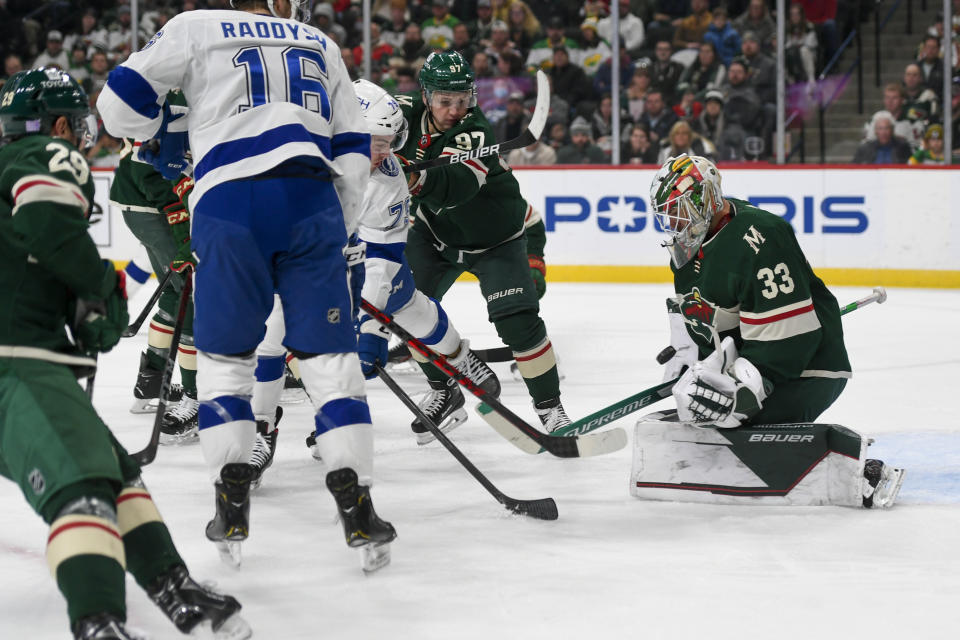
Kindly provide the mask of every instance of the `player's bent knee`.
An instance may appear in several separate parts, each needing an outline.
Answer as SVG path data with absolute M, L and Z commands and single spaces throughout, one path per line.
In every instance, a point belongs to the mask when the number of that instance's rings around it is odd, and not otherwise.
M 54 517 L 51 523 L 46 552 L 47 562 L 51 573 L 56 579 L 58 567 L 73 558 L 85 555 L 103 556 L 115 560 L 121 567 L 125 567 L 125 555 L 115 507 L 112 502 L 95 495 L 78 497 L 65 504 Z
M 332 354 L 309 355 L 305 358 L 298 354 L 300 374 L 306 391 L 313 403 L 315 409 L 319 412 L 326 403 L 339 398 L 365 396 L 365 386 L 357 353 L 334 353 Z

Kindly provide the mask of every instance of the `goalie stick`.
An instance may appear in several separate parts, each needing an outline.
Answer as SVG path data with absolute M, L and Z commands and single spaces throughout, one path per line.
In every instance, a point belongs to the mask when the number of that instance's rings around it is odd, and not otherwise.
M 161 380 L 161 387 L 158 401 L 158 405 L 150 440 L 144 449 L 130 455 L 142 466 L 152 463 L 155 458 L 159 444 L 160 430 L 170 392 L 172 378 L 177 356 L 179 342 L 192 289 L 192 279 L 189 269 L 184 274 L 184 283 L 180 297 L 176 321 L 173 331 L 170 347 L 165 364 Z
M 509 151 L 528 146 L 539 139 L 544 129 L 549 112 L 550 98 L 550 90 L 547 78 L 542 70 L 538 70 L 536 75 L 537 85 L 537 97 L 534 111 L 527 129 L 519 136 L 506 142 L 486 146 L 458 153 L 452 153 L 418 163 L 404 165 L 403 169 L 405 173 L 419 172 L 433 168 L 466 162 L 472 160 L 498 154 L 504 154 Z
M 122 337 L 131 337 L 136 335 L 166 287 L 171 280 L 173 273 L 173 269 L 168 269 L 167 273 L 160 282 L 151 297 L 145 305 L 141 313 L 122 333 Z
M 679 377 L 645 390 L 610 405 L 602 409 L 563 427 L 558 428 L 553 434 L 562 436 L 573 435 L 583 435 L 650 405 L 671 395 L 673 386 Z M 881 304 L 887 300 L 887 293 L 883 287 L 877 287 L 871 295 L 846 305 L 839 310 L 841 316 L 874 302 Z M 674 347 L 667 347 L 658 354 L 657 359 L 658 363 L 665 364 L 675 353 Z
M 584 437 L 557 437 L 541 432 L 527 423 L 492 396 L 475 384 L 441 355 L 436 353 L 402 327 L 390 316 L 361 297 L 360 304 L 362 309 L 449 376 L 482 401 L 477 410 L 485 408 L 486 413 L 480 414 L 496 431 L 528 453 L 537 453 L 542 448 L 558 457 L 566 458 L 599 455 L 616 451 L 626 446 L 627 440 L 625 431 L 617 429 Z
M 504 494 L 480 471 L 472 463 L 424 413 L 403 389 L 399 385 L 378 363 L 375 369 L 380 378 L 401 401 L 427 428 L 435 437 L 480 484 L 503 505 L 509 510 L 517 514 L 526 515 L 543 520 L 555 520 L 559 517 L 555 501 L 551 498 L 546 498 L 534 500 L 517 500 Z

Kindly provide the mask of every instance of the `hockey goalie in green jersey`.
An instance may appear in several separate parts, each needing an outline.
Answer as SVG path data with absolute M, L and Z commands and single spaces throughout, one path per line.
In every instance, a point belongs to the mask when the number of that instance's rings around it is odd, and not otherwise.
M 671 258 L 675 295 L 666 301 L 675 355 L 667 364 L 665 381 L 679 377 L 673 387 L 677 413 L 642 419 L 637 431 L 637 448 L 650 447 L 635 457 L 633 492 L 639 495 L 667 490 L 675 500 L 677 491 L 700 495 L 699 500 L 718 501 L 721 495 L 736 501 L 745 495 L 794 504 L 892 505 L 904 472 L 865 457 L 866 440 L 845 427 L 812 424 L 840 395 L 851 375 L 837 301 L 809 265 L 788 222 L 745 201 L 722 196 L 720 171 L 705 157 L 682 155 L 666 160 L 653 180 L 650 192 L 656 227 L 663 231 Z M 667 450 L 651 443 L 656 439 L 669 443 Z M 675 465 L 682 450 L 683 464 Z

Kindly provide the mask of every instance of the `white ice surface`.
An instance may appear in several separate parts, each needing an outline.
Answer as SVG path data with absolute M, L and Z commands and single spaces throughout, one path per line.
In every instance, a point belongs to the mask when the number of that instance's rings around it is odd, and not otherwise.
M 845 335 L 855 374 L 844 395 L 820 420 L 844 424 L 876 439 L 870 454 L 909 469 L 898 506 L 886 512 L 839 508 L 727 507 L 636 501 L 627 492 L 631 448 L 600 458 L 567 460 L 524 454 L 504 441 L 470 410 L 471 420 L 450 435 L 456 444 L 505 494 L 526 499 L 553 496 L 559 505 L 559 521 L 543 522 L 509 514 L 437 443 L 418 448 L 408 426 L 411 416 L 379 381 L 367 384 L 377 437 L 374 500 L 379 512 L 399 529 L 391 566 L 365 578 L 356 552 L 345 546 L 324 481 L 325 469 L 311 458 L 303 442 L 313 423 L 307 404 L 286 406 L 277 456 L 252 506 L 252 537 L 244 544 L 242 569 L 223 566 L 202 532 L 214 506 L 199 446 L 165 447 L 143 474 L 195 578 L 212 581 L 239 598 L 258 639 L 501 639 L 634 638 L 663 639 L 956 638 L 960 632 L 960 430 L 957 407 L 960 360 L 960 292 L 892 289 L 885 305 L 871 305 L 844 317 Z M 577 418 L 661 381 L 654 357 L 668 340 L 663 302 L 667 285 L 550 284 L 542 312 L 562 363 L 564 405 Z M 65 606 L 45 566 L 46 530 L 11 482 L 0 482 L 0 639 L 68 638 Z M 128 414 L 138 354 L 145 344 L 145 330 L 102 357 L 94 404 L 131 451 L 146 444 L 153 417 Z M 499 346 L 475 284 L 457 284 L 444 301 L 450 316 L 475 347 Z M 129 621 L 155 638 L 180 638 L 132 580 L 128 580 Z M 523 387 L 502 364 L 494 366 L 504 383 L 503 401 L 531 422 L 536 420 Z M 841 304 L 868 295 L 866 288 L 835 288 Z M 414 393 L 427 388 L 421 378 L 409 374 L 396 378 Z M 142 289 L 130 306 L 138 312 L 148 293 Z M 632 433 L 635 415 L 617 423 Z

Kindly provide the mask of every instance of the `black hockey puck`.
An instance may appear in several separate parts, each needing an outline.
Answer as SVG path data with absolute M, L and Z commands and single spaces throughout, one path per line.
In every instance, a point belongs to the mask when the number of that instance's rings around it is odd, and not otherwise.
M 672 346 L 666 346 L 656 357 L 656 361 L 662 365 L 668 362 L 676 353 L 676 349 Z

